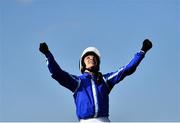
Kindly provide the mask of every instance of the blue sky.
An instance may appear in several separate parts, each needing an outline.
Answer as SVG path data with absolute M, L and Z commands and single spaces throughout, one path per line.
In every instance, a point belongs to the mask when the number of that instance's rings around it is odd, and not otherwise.
M 68 90 L 60 86 L 56 81 L 52 79 L 46 65 L 45 57 L 38 51 L 39 43 L 45 41 L 62 69 L 63 69 L 74 75 L 80 75 L 79 66 L 79 58 L 83 50 L 89 46 L 94 46 L 99 49 L 102 57 L 101 66 L 101 73 L 111 72 L 128 63 L 136 52 L 140 50 L 142 43 L 145 38 L 149 38 L 153 43 L 153 48 L 147 54 L 134 74 L 126 78 L 114 87 L 110 95 L 110 121 L 180 121 L 180 77 L 178 76 L 180 73 L 179 35 L 180 23 L 180 2 L 176 0 L 83 0 L 0 0 L 0 121 L 77 121 L 72 93 Z

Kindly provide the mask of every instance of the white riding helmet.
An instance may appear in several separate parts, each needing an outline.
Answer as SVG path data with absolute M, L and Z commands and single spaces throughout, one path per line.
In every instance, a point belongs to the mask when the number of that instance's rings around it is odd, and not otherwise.
M 94 47 L 89 47 L 87 48 L 83 51 L 83 52 L 81 56 L 79 66 L 82 74 L 84 72 L 85 68 L 84 59 L 86 55 L 87 57 L 87 55 L 92 53 L 93 54 L 97 57 L 98 63 L 98 68 L 100 64 L 100 60 L 101 56 L 100 53 L 98 49 Z

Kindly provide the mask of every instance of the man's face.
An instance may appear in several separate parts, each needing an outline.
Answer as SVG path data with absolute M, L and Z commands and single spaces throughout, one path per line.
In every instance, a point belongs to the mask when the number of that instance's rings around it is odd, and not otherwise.
M 86 68 L 93 68 L 91 67 L 97 66 L 97 60 L 96 56 L 92 55 L 88 55 L 84 58 L 84 62 L 86 66 Z

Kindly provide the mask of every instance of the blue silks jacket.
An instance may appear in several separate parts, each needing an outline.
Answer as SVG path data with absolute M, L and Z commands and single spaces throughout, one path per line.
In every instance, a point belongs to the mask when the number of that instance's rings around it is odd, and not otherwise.
M 88 73 L 84 72 L 81 76 L 72 75 L 65 71 L 61 69 L 50 52 L 46 54 L 47 62 L 49 70 L 52 75 L 51 76 L 60 83 L 60 84 L 73 92 L 74 101 L 76 106 L 76 112 L 78 119 L 84 119 L 96 117 L 108 117 L 109 115 L 109 94 L 114 85 L 118 83 L 126 77 L 134 72 L 141 61 L 144 57 L 145 55 L 146 54 L 142 51 L 136 53 L 134 57 L 128 64 L 124 66 L 119 68 L 117 71 L 108 73 L 107 74 L 103 74 L 103 79 L 101 83 L 97 83 L 96 78 L 96 76 L 93 76 Z

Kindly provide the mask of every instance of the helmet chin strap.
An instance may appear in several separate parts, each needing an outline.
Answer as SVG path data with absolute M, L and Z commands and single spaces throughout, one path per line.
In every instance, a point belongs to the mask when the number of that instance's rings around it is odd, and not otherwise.
M 93 73 L 97 73 L 99 70 L 97 66 L 94 66 L 90 68 L 85 68 L 85 70 L 89 70 L 88 71 Z

